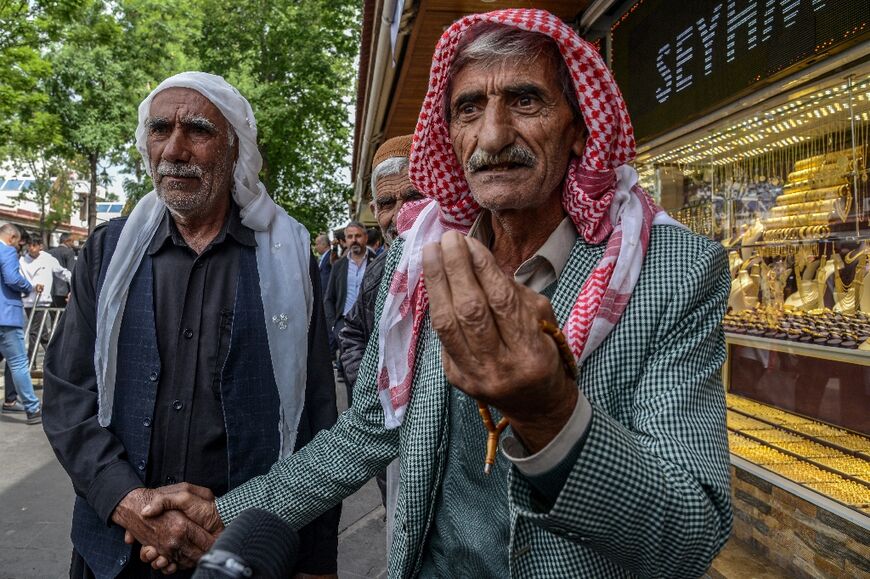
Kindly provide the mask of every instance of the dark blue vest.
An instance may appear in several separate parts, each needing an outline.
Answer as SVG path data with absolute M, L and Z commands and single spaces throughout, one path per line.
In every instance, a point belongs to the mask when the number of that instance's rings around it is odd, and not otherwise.
M 260 291 L 255 248 L 242 247 L 229 350 L 221 374 L 221 392 L 228 443 L 229 488 L 233 488 L 253 477 L 265 473 L 279 457 L 279 399 L 273 373 Z M 132 281 L 118 338 L 117 371 L 112 419 L 109 428 L 126 448 L 128 461 L 144 481 L 147 467 L 157 386 L 161 371 L 156 332 L 153 293 L 152 259 L 146 253 Z M 98 579 L 113 579 L 132 557 L 138 557 L 123 541 L 123 529 L 115 525 L 107 526 L 83 498 L 76 496 L 71 535 L 73 544 Z M 126 219 L 119 219 L 109 222 L 97 288 L 97 296 Z

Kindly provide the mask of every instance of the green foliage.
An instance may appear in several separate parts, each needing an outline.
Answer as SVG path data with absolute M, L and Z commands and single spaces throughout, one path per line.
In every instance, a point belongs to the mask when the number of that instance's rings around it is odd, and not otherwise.
M 324 230 L 345 217 L 351 190 L 341 172 L 348 164 L 351 129 L 349 118 L 355 81 L 355 59 L 359 43 L 360 3 L 329 0 L 241 0 L 230 4 L 219 0 L 192 0 L 182 3 L 171 0 L 0 0 L 0 70 L 9 71 L 0 78 L 0 155 L 24 162 L 39 158 L 49 166 L 83 162 L 91 181 L 90 205 L 94 207 L 99 165 L 122 162 L 133 176 L 124 183 L 125 192 L 133 203 L 152 187 L 133 145 L 138 103 L 163 79 L 183 70 L 203 70 L 222 75 L 250 99 L 258 121 L 260 146 L 265 160 L 262 178 L 273 197 L 312 231 Z
M 263 181 L 275 200 L 313 232 L 325 230 L 347 215 L 350 188 L 339 172 L 347 163 L 351 138 L 351 126 L 348 116 L 355 84 L 355 59 L 359 43 L 360 2 L 338 2 L 327 0 L 284 1 L 274 0 L 241 0 L 230 6 L 219 0 L 204 0 L 205 12 L 211 15 L 204 25 L 199 54 L 203 69 L 224 76 L 250 100 L 257 118 L 260 148 L 264 158 Z

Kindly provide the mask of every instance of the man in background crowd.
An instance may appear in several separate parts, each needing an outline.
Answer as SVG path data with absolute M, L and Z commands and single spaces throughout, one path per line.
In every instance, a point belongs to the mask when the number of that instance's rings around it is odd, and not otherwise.
M 385 250 L 385 245 L 384 240 L 379 229 L 374 227 L 367 228 L 368 245 L 369 250 L 373 252 L 375 256 L 381 255 Z
M 330 258 L 331 263 L 333 264 L 345 254 L 346 250 L 346 241 L 344 229 L 338 229 L 333 232 L 332 250 Z
M 344 324 L 344 319 L 356 302 L 368 263 L 374 257 L 367 247 L 367 237 L 365 227 L 358 222 L 352 222 L 344 228 L 347 249 L 345 255 L 335 263 L 331 273 L 324 302 L 327 324 L 336 340 Z M 352 383 L 348 381 L 339 363 L 338 369 L 342 376 L 348 391 L 348 405 L 350 405 Z
M 369 204 L 378 224 L 378 231 L 382 234 L 386 249 L 398 235 L 396 224 L 396 217 L 404 203 L 422 199 L 422 195 L 415 190 L 408 177 L 408 158 L 410 153 L 412 134 L 388 139 L 377 151 L 373 159 L 372 182 L 373 199 Z M 345 318 L 345 324 L 339 336 L 342 351 L 341 358 L 349 385 L 355 383 L 360 363 L 369 339 L 375 330 L 374 323 L 375 303 L 383 272 L 387 252 L 383 250 L 367 267 L 357 301 Z
M 72 273 L 60 264 L 54 256 L 43 250 L 43 242 L 39 233 L 34 232 L 26 235 L 25 251 L 19 259 L 20 271 L 34 288 L 42 288 L 41 290 L 35 289 L 23 298 L 25 325 L 29 324 L 27 348 L 28 372 L 30 367 L 29 361 L 40 344 L 45 348 L 51 336 L 50 319 L 43 322 L 46 312 L 44 308 L 52 307 L 55 281 L 62 280 L 67 287 L 67 295 Z M 7 389 L 14 383 L 12 372 L 7 364 L 4 374 L 4 381 Z
M 369 203 L 371 210 L 377 220 L 379 229 L 372 230 L 383 234 L 384 243 L 379 254 L 367 267 L 357 301 L 345 319 L 345 325 L 340 334 L 341 359 L 348 385 L 352 387 L 356 383 L 359 367 L 369 340 L 375 330 L 375 304 L 384 270 L 387 254 L 385 250 L 397 236 L 396 218 L 404 203 L 422 199 L 422 195 L 413 187 L 408 176 L 409 159 L 413 134 L 388 139 L 376 152 L 373 160 L 372 181 L 373 200 Z M 382 501 L 387 511 L 387 546 L 391 543 L 393 517 L 398 479 L 398 463 L 394 462 L 388 468 L 390 475 L 383 470 L 375 477 L 381 493 Z
M 325 293 L 332 267 L 330 258 L 331 250 L 330 240 L 327 234 L 321 233 L 315 238 L 315 250 L 319 258 L 318 265 L 322 291 Z
M 34 291 L 40 293 L 45 289 L 40 286 L 35 287 L 21 274 L 18 257 L 18 246 L 21 236 L 20 230 L 12 224 L 5 224 L 0 229 L 0 295 L 0 353 L 6 361 L 6 365 L 11 377 L 6 383 L 6 399 L 3 405 L 3 412 L 25 412 L 27 424 L 39 424 L 42 420 L 40 402 L 34 393 L 28 366 L 28 360 L 24 340 L 24 331 L 25 319 L 22 308 L 22 295 Z M 14 391 L 9 390 L 14 382 Z
M 63 268 L 72 273 L 76 260 L 76 255 L 74 250 L 75 242 L 70 233 L 63 233 L 60 237 L 58 246 L 47 250 L 60 264 Z M 70 287 L 68 281 L 61 276 L 56 276 L 51 290 L 52 306 L 62 308 L 66 306 L 69 297 Z

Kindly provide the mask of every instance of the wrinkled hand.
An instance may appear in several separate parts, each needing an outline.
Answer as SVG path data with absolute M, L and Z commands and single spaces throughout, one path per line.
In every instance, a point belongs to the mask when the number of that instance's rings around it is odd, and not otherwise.
M 35 293 L 39 294 L 43 293 L 44 289 L 44 285 L 42 284 L 35 284 L 34 289 Z
M 158 519 L 175 514 L 182 515 L 200 527 L 211 537 L 212 543 L 224 528 L 215 506 L 213 493 L 209 489 L 186 483 L 177 484 L 156 489 L 149 502 L 141 509 L 141 515 L 147 519 Z M 140 558 L 143 562 L 150 563 L 153 568 L 161 570 L 166 574 L 175 573 L 178 563 L 183 563 L 174 558 L 172 553 L 161 549 L 159 545 L 140 541 L 143 546 L 140 552 Z
M 422 258 L 425 284 L 429 297 L 431 322 L 442 343 L 442 362 L 448 380 L 471 397 L 496 407 L 510 421 L 512 428 L 532 453 L 539 451 L 555 437 L 569 419 L 576 405 L 578 394 L 576 383 L 565 372 L 556 343 L 540 329 L 539 320 L 545 320 L 557 325 L 549 300 L 509 278 L 499 268 L 492 254 L 479 242 L 452 231 L 445 234 L 440 242 L 424 246 Z
M 210 548 L 215 539 L 214 533 L 193 522 L 181 512 L 175 511 L 168 512 L 160 516 L 144 516 L 141 511 L 154 500 L 155 496 L 161 496 L 161 490 L 140 488 L 132 491 L 125 496 L 113 512 L 112 520 L 125 529 L 125 543 L 132 544 L 135 540 L 144 545 L 152 545 L 157 551 L 183 568 L 193 567 L 198 559 Z

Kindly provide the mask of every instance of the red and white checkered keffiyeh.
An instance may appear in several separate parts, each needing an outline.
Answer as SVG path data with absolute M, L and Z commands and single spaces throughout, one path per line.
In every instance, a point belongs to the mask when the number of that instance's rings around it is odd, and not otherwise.
M 635 157 L 633 130 L 622 95 L 599 53 L 559 19 L 546 11 L 530 9 L 510 9 L 466 16 L 446 29 L 435 50 L 428 89 L 415 130 L 409 173 L 412 183 L 428 199 L 403 207 L 397 225 L 404 242 L 403 254 L 392 278 L 379 326 L 379 396 L 385 410 L 385 424 L 389 429 L 401 425 L 410 397 L 417 343 L 429 300 L 422 279 L 422 246 L 439 240 L 448 229 L 467 232 L 481 210 L 469 192 L 461 163 L 457 159 L 450 140 L 444 102 L 450 65 L 462 36 L 476 24 L 487 22 L 544 34 L 555 40 L 574 80 L 580 108 L 589 133 L 582 157 L 571 160 L 564 184 L 562 205 L 586 243 L 598 244 L 608 240 L 604 256 L 583 285 L 563 330 L 579 363 L 583 361 L 607 337 L 625 309 L 638 278 L 646 251 L 653 222 L 673 222 L 637 184 L 637 173 L 628 165 Z

